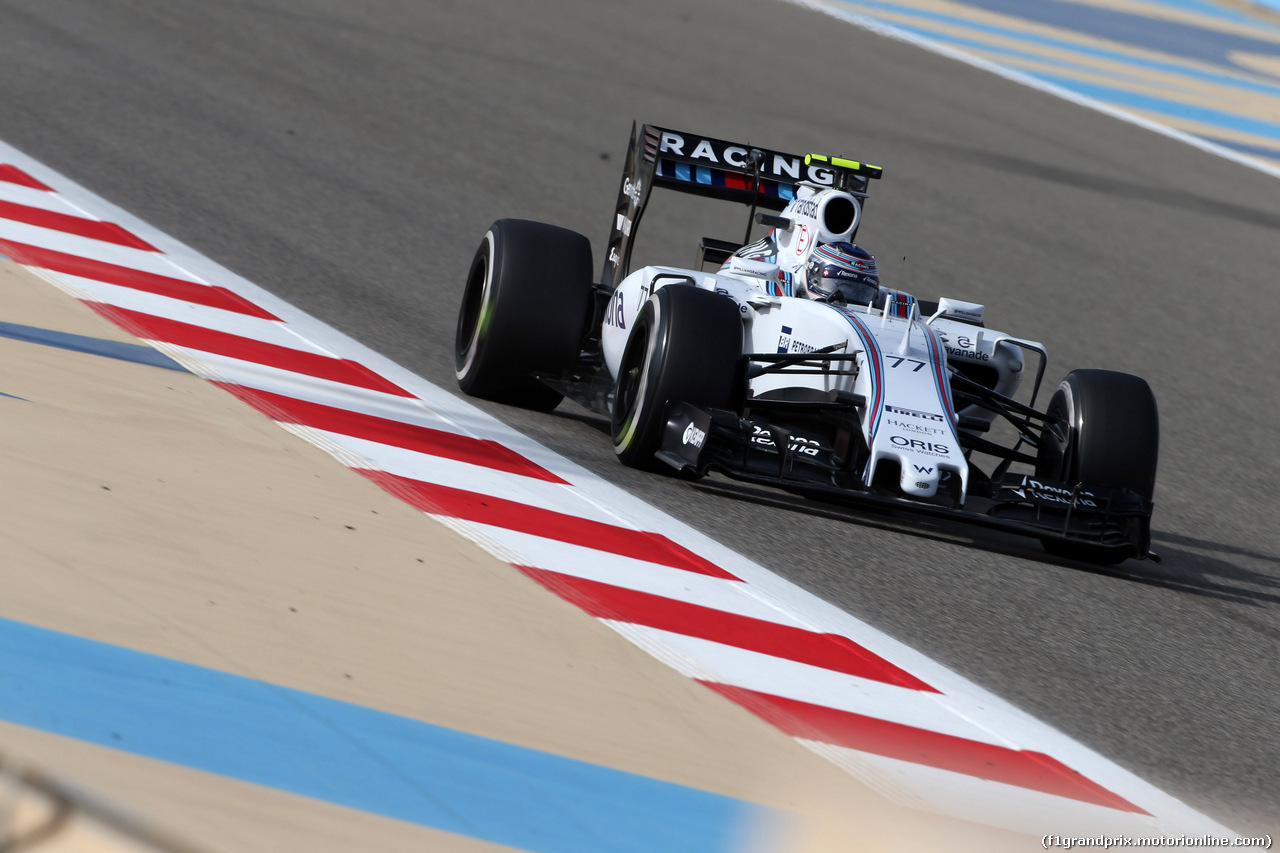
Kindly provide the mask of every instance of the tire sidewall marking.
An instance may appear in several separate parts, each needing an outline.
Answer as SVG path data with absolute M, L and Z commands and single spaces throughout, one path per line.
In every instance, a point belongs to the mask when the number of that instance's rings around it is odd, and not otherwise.
M 486 234 L 482 245 L 486 247 L 487 257 L 485 275 L 473 332 L 467 346 L 466 355 L 461 366 L 456 369 L 456 376 L 461 381 L 471 372 L 481 350 L 485 334 L 492 316 L 492 292 L 496 261 L 496 239 L 494 230 L 490 229 Z

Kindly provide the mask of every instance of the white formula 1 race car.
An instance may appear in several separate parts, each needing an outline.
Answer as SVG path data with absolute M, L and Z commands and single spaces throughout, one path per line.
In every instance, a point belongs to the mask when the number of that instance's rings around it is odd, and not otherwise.
M 1042 411 L 1035 406 L 1048 358 L 1041 344 L 985 327 L 984 306 L 947 297 L 931 303 L 879 286 L 872 257 L 853 244 L 871 180 L 881 177 L 880 168 L 842 158 L 800 156 L 644 125 L 633 130 L 602 275 L 596 282 L 588 238 L 555 226 L 520 220 L 498 220 L 484 236 L 467 278 L 456 333 L 456 374 L 464 393 L 505 403 L 550 411 L 566 397 L 611 418 L 616 456 L 628 466 L 700 476 L 709 472 L 835 501 L 892 508 L 965 521 L 1038 538 L 1053 554 L 1102 563 L 1148 557 L 1158 448 L 1158 412 L 1151 388 L 1139 377 L 1105 370 L 1076 370 L 1065 378 Z M 693 267 L 651 266 L 629 271 L 633 239 L 655 186 L 749 205 L 748 240 L 753 222 L 769 229 L 765 239 L 746 245 L 703 237 Z M 1028 403 L 1015 400 L 1028 354 L 1038 362 Z

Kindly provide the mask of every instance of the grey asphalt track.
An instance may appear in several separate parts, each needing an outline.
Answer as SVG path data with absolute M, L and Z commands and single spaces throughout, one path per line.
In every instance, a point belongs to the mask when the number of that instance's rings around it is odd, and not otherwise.
M 494 218 L 522 216 L 568 226 L 591 237 L 599 260 L 633 118 L 781 149 L 845 155 L 884 166 L 859 237 L 880 259 L 886 283 L 931 299 L 943 294 L 988 304 L 987 325 L 1045 342 L 1051 355 L 1047 391 L 1072 367 L 1107 367 L 1146 376 L 1160 401 L 1163 428 L 1154 539 L 1165 563 L 1130 563 L 1105 571 L 1047 557 L 1034 542 L 932 522 L 844 511 L 714 479 L 694 484 L 624 470 L 613 460 L 603 421 L 567 405 L 551 416 L 484 407 L 553 448 L 923 651 L 1239 831 L 1280 831 L 1280 471 L 1276 451 L 1280 418 L 1280 181 L 1155 134 L 777 0 L 458 2 L 442 0 L 212 0 L 148 3 L 119 0 L 0 0 L 0 137 L 213 258 L 444 387 L 452 387 L 453 318 L 473 247 Z M 698 235 L 738 238 L 746 213 L 657 196 L 643 224 L 637 260 L 691 262 Z

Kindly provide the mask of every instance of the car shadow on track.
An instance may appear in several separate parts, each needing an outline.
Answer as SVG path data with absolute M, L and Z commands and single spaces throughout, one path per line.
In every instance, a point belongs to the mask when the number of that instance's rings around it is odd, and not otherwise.
M 1245 557 L 1280 563 L 1280 558 L 1171 534 L 1156 533 L 1162 562 L 1130 560 L 1115 566 L 1104 566 L 1052 556 L 1020 536 L 972 527 L 961 522 L 924 518 L 892 510 L 862 507 L 852 508 L 809 500 L 782 491 L 717 479 L 709 478 L 685 484 L 697 491 L 811 519 L 817 517 L 1059 567 L 1240 604 L 1263 606 L 1280 604 L 1280 577 L 1253 571 L 1229 561 L 1197 553 L 1178 546 L 1185 545 L 1222 553 L 1233 551 Z
M 552 417 L 575 421 L 606 436 L 611 435 L 611 423 L 609 418 L 575 406 L 570 409 L 566 404 L 565 408 L 557 409 L 549 413 Z
M 1088 172 L 967 147 L 917 139 L 920 146 L 945 151 L 949 156 L 1004 173 L 1013 173 L 1069 187 L 1148 203 L 1280 231 L 1280 214 L 1240 204 L 1190 194 L 1184 187 L 1155 187 L 1140 183 L 1120 180 L 1113 176 Z
M 1153 535 L 1153 550 L 1162 557 L 1162 563 L 1124 563 L 1118 566 L 1105 568 L 1106 573 L 1137 582 L 1219 599 L 1223 601 L 1260 607 L 1280 604 L 1280 556 L 1168 532 L 1154 530 Z M 1259 571 L 1243 565 L 1243 561 L 1260 562 L 1278 567 L 1274 572 Z

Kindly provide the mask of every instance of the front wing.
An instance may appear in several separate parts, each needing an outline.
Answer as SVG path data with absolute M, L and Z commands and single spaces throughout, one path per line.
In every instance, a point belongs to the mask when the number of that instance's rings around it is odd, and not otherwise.
M 850 442 L 830 439 L 815 432 L 743 418 L 732 412 L 671 403 L 659 459 L 675 468 L 701 476 L 714 471 L 741 481 L 770 486 L 834 502 L 896 510 L 958 521 L 1040 539 L 1081 544 L 1110 553 L 1117 561 L 1129 557 L 1142 559 L 1149 556 L 1149 523 L 1154 505 L 1135 492 L 1094 484 L 1068 484 L 1022 474 L 1006 474 L 991 482 L 984 475 L 971 478 L 971 493 L 961 496 L 957 477 L 945 481 L 934 499 L 914 499 L 863 483 Z

